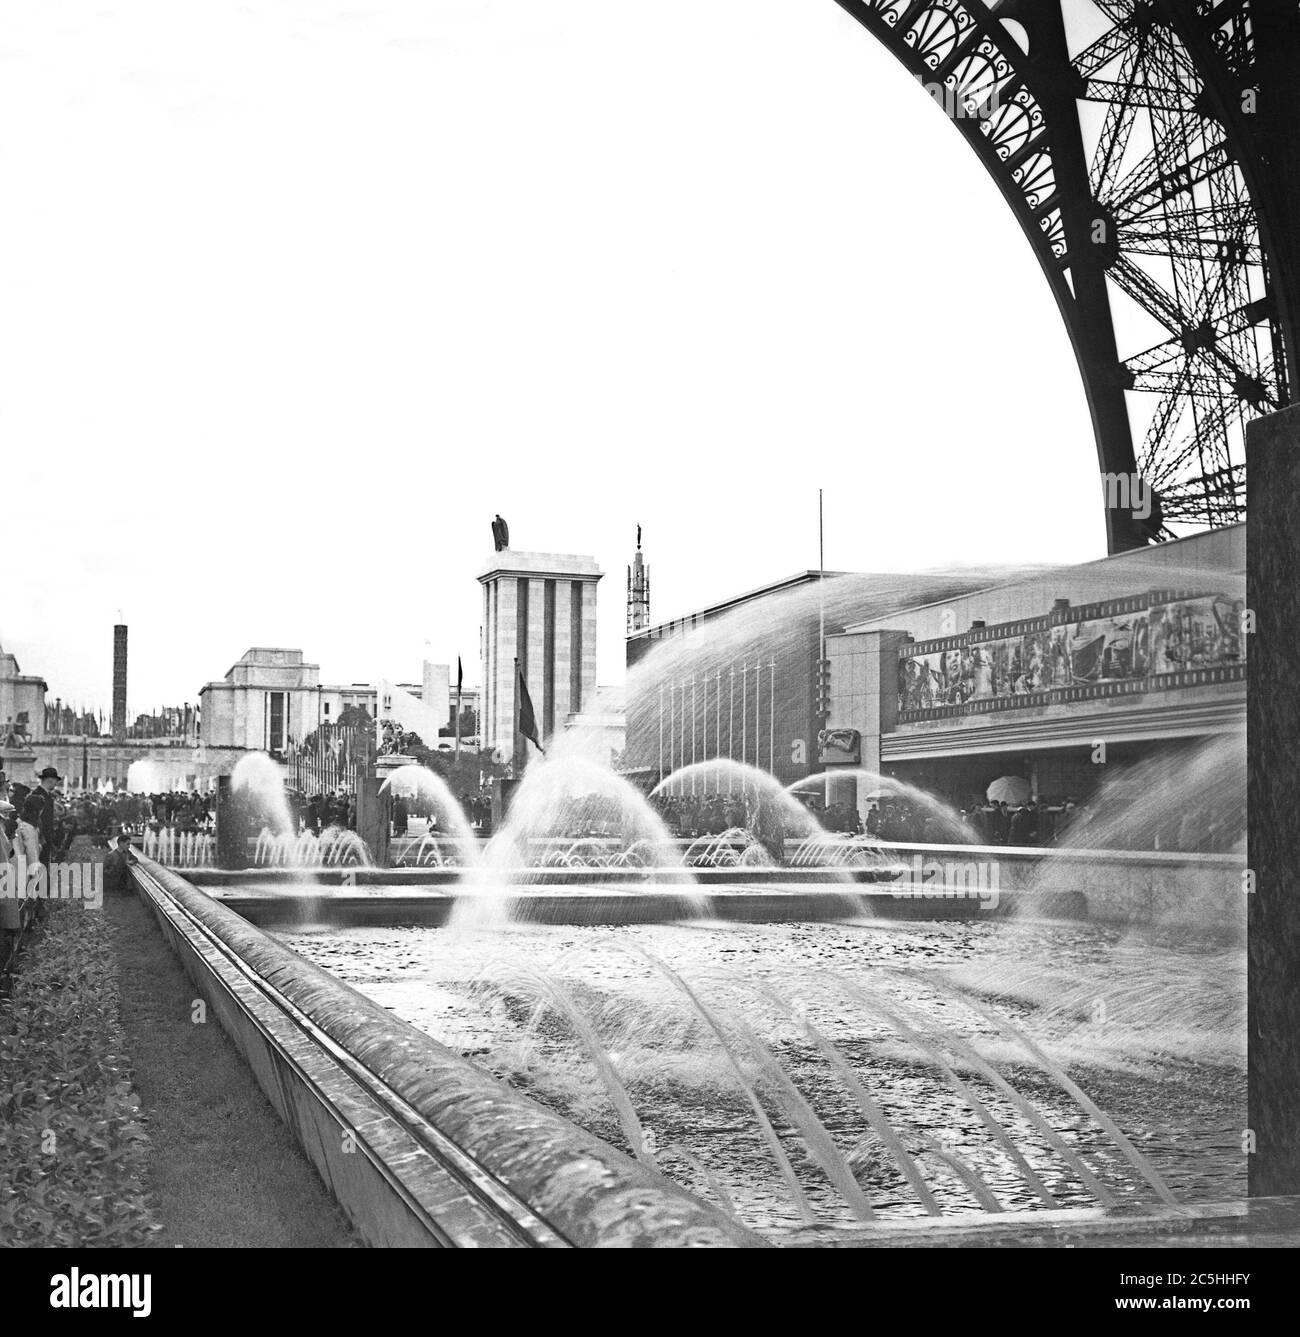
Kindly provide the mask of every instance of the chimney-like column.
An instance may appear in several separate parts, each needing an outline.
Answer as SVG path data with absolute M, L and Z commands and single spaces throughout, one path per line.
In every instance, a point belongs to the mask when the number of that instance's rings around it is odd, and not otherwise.
M 120 742 L 125 738 L 127 723 L 127 683 L 128 627 L 122 623 L 114 626 L 114 637 L 111 726 L 113 739 Z

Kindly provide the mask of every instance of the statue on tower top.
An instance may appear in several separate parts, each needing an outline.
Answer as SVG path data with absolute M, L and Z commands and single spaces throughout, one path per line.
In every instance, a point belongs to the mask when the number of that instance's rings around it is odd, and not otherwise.
M 507 524 L 498 512 L 491 524 L 495 550 L 499 552 L 509 548 L 509 532 Z

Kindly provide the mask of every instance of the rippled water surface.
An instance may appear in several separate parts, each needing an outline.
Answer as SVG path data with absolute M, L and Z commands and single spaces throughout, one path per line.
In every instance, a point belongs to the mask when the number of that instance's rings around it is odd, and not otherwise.
M 889 1216 L 1157 1201 L 1154 1174 L 1179 1201 L 1225 1201 L 1245 1193 L 1244 953 L 1238 943 L 1087 925 L 1024 921 L 892 922 L 866 919 L 814 924 L 727 925 L 711 922 L 602 928 L 512 926 L 490 933 L 427 928 L 365 928 L 286 932 L 283 941 L 420 1029 L 774 1238 Z M 1131 1154 L 1061 1086 L 1064 1072 L 1127 1137 Z M 1046 1067 L 1002 1020 L 1020 1029 L 1052 1062 Z

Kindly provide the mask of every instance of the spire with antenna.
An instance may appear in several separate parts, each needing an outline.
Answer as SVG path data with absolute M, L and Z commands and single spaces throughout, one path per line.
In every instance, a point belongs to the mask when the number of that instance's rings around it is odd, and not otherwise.
M 644 562 L 642 552 L 642 528 L 639 523 L 636 527 L 636 548 L 632 565 L 627 568 L 627 634 L 632 635 L 650 626 L 650 602 L 649 569 Z

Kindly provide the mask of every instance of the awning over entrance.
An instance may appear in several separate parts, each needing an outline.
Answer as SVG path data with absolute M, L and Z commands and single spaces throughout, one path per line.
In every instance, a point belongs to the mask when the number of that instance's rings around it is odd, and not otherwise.
M 975 726 L 969 719 L 957 728 L 900 731 L 881 737 L 881 762 L 926 760 L 1000 752 L 1017 753 L 1091 747 L 1099 737 L 1113 743 L 1189 738 L 1242 732 L 1245 727 L 1245 695 L 1238 699 L 1175 705 L 1163 704 L 1122 711 L 1113 710 L 1063 718 L 1006 721 L 987 726 Z

